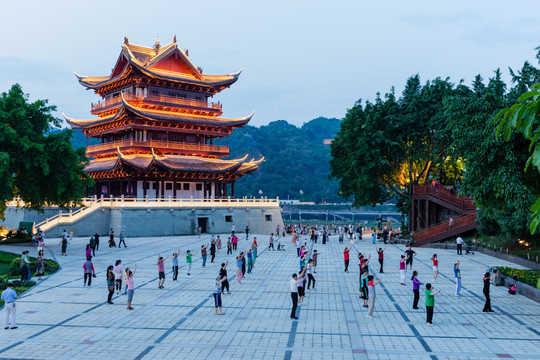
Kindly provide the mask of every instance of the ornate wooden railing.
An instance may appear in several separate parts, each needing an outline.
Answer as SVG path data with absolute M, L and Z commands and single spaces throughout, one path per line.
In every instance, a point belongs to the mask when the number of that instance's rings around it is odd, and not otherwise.
M 91 153 L 95 153 L 101 151 L 120 149 L 131 146 L 138 147 L 145 147 L 159 149 L 164 149 L 180 151 L 200 151 L 218 153 L 224 156 L 228 156 L 229 152 L 228 146 L 220 145 L 193 143 L 156 140 L 139 141 L 132 139 L 124 139 L 120 140 L 92 145 L 87 146 L 87 155 L 91 156 Z
M 416 185 L 413 189 L 413 194 L 424 194 L 431 195 L 449 203 L 453 204 L 460 207 L 465 210 L 475 210 L 476 208 L 474 204 L 472 199 L 468 197 L 459 197 L 443 187 L 439 187 L 437 188 L 431 185 Z
M 165 103 L 203 108 L 207 108 L 215 110 L 222 110 L 222 104 L 219 102 L 214 102 L 208 103 L 208 101 L 189 98 L 176 97 L 158 94 L 158 95 L 150 94 L 146 96 L 124 93 L 124 99 L 129 102 L 146 101 Z M 121 96 L 111 98 L 99 101 L 91 104 L 91 112 L 118 105 L 121 101 Z
M 471 213 L 455 218 L 452 222 L 448 220 L 418 231 L 414 232 L 414 243 L 420 242 L 428 238 L 448 232 L 449 233 L 453 231 L 457 230 L 471 224 L 475 222 L 477 217 L 477 212 L 471 212 Z

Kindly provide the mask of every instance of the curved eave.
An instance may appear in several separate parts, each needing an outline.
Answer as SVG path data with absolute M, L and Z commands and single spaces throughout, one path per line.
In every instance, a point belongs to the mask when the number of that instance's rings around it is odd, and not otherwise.
M 85 172 L 92 173 L 104 171 L 110 171 L 116 169 L 120 166 L 121 158 L 120 156 L 113 160 L 112 159 L 102 160 L 92 160 L 89 164 L 85 166 Z
M 203 169 L 194 167 L 192 168 L 181 167 L 177 167 L 166 164 L 162 161 L 161 160 L 156 158 L 155 163 L 166 169 L 176 171 L 191 171 L 195 172 L 214 173 L 222 173 L 232 171 L 236 171 L 242 165 L 241 163 L 233 164 L 230 166 L 225 168 L 219 169 Z
M 210 87 L 217 86 L 229 86 L 235 83 L 243 70 L 225 76 L 221 75 L 201 75 L 188 58 L 182 55 L 189 63 L 195 73 L 198 74 L 198 78 L 191 78 L 179 75 L 177 76 L 164 74 L 148 69 L 146 65 L 137 60 L 125 44 L 122 49 L 122 52 L 126 57 L 128 61 L 120 74 L 112 78 L 110 76 L 94 77 L 83 76 L 74 72 L 80 84 L 89 89 L 95 89 L 106 85 L 124 78 L 129 74 L 130 65 L 137 69 L 145 75 L 156 79 L 174 81 Z M 159 55 L 168 54 L 176 48 L 174 47 Z M 149 64 L 155 64 L 154 60 Z M 221 80 L 224 77 L 228 78 Z M 182 53 L 180 49 L 177 50 Z

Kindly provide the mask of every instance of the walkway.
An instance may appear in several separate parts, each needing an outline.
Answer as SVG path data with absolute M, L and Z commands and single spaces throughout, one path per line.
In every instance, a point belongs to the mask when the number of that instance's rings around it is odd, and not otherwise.
M 63 269 L 33 288 L 18 303 L 18 330 L 0 330 L 0 358 L 39 359 L 146 359 L 345 359 L 488 359 L 501 358 L 540 359 L 540 305 L 522 296 L 509 296 L 503 287 L 492 287 L 492 301 L 495 313 L 483 314 L 482 276 L 487 266 L 512 264 L 481 254 L 460 256 L 464 287 L 462 296 L 455 297 L 452 266 L 458 257 L 450 250 L 437 250 L 441 273 L 434 286 L 443 292 L 436 299 L 434 326 L 425 326 L 425 310 L 412 310 L 412 287 L 407 277 L 408 286 L 399 286 L 398 262 L 403 246 L 387 246 L 385 270 L 378 293 L 374 319 L 367 319 L 358 297 L 358 268 L 355 254 L 351 254 L 351 273 L 343 273 L 343 245 L 339 245 L 334 236 L 330 244 L 314 246 L 321 253 L 317 270 L 317 291 L 309 291 L 299 311 L 299 321 L 290 321 L 289 278 L 298 266 L 296 251 L 290 245 L 290 237 L 281 242 L 288 244 L 285 252 L 262 251 L 268 243 L 268 236 L 259 236 L 259 256 L 253 272 L 239 286 L 232 279 L 235 271 L 234 258 L 222 249 L 216 263 L 201 267 L 200 253 L 195 255 L 191 277 L 186 276 L 185 263 L 181 261 L 179 281 L 173 282 L 170 269 L 172 258 L 166 260 L 167 279 L 163 291 L 157 288 L 157 254 L 171 255 L 175 248 L 180 247 L 183 261 L 186 249 L 197 251 L 202 243 L 207 243 L 209 236 L 201 240 L 194 236 L 127 239 L 128 249 L 108 249 L 103 244 L 94 262 L 98 275 L 90 288 L 82 286 L 83 249 L 87 239 L 76 239 L 68 249 L 69 256 L 61 258 L 55 239 L 46 256 L 56 255 Z M 138 264 L 133 311 L 126 311 L 126 296 L 114 295 L 114 305 L 106 304 L 105 268 L 117 259 L 122 259 L 124 264 Z M 223 297 L 225 316 L 213 316 L 212 284 L 221 262 L 230 260 L 231 295 Z M 414 249 L 419 253 L 413 264 L 424 284 L 432 279 L 431 261 L 432 249 Z M 353 249 L 375 255 L 374 246 L 363 241 Z M 374 259 L 370 268 L 378 274 L 378 261 Z M 248 243 L 242 239 L 239 248 L 246 248 Z M 11 246 L 18 252 L 22 248 Z

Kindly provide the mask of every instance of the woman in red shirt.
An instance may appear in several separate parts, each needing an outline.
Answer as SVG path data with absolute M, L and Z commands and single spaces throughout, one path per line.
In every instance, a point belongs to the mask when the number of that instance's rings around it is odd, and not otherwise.
M 438 275 L 438 263 L 437 254 L 434 254 L 431 260 L 433 261 L 433 262 L 434 279 L 435 281 Z
M 349 259 L 349 255 L 350 249 L 349 250 L 347 246 L 344 250 L 344 254 L 345 270 L 343 271 L 348 272 Z

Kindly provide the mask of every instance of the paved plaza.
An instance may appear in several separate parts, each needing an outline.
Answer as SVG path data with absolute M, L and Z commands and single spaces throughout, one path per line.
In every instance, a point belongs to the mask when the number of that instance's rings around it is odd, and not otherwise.
M 308 292 L 295 321 L 289 319 L 291 303 L 289 280 L 292 273 L 298 271 L 299 262 L 289 237 L 279 240 L 287 246 L 285 252 L 267 251 L 268 236 L 258 236 L 259 252 L 254 271 L 236 285 L 234 256 L 221 249 L 214 264 L 201 267 L 200 247 L 211 238 L 207 235 L 200 239 L 195 236 L 127 239 L 128 249 L 107 248 L 105 236 L 94 260 L 97 276 L 90 287 L 83 287 L 84 247 L 88 239 L 75 239 L 68 249 L 68 257 L 61 257 L 57 239 L 49 240 L 45 256 L 57 258 L 62 270 L 36 285 L 18 301 L 18 330 L 0 330 L 0 359 L 307 359 L 490 359 L 503 358 L 540 359 L 540 305 L 522 296 L 510 296 L 504 287 L 492 287 L 493 313 L 483 313 L 482 276 L 488 266 L 515 265 L 483 254 L 456 256 L 455 251 L 418 248 L 413 269 L 418 271 L 420 281 L 434 283 L 435 290 L 442 289 L 441 295 L 436 296 L 434 326 L 426 326 L 423 288 L 421 289 L 420 310 L 413 310 L 411 273 L 407 271 L 407 286 L 400 286 L 398 261 L 405 247 L 398 245 L 388 245 L 385 255 L 385 272 L 378 288 L 375 312 L 372 319 L 367 318 L 358 291 L 359 275 L 356 251 L 373 255 L 370 271 L 379 277 L 375 248 L 367 239 L 354 246 L 348 273 L 343 272 L 343 246 L 333 236 L 327 245 L 317 244 L 313 247 L 320 252 L 316 274 L 317 290 Z M 114 305 L 106 304 L 107 290 L 104 270 L 117 259 L 122 259 L 124 265 L 138 265 L 135 277 L 134 311 L 126 310 L 126 295 L 114 295 Z M 223 296 L 225 316 L 215 316 L 212 285 L 224 260 L 230 260 L 228 270 L 232 294 Z M 177 247 L 181 251 L 179 281 L 172 281 L 170 256 L 166 261 L 167 278 L 164 290 L 157 287 L 157 255 L 171 255 Z M 464 288 L 460 297 L 454 296 L 453 262 L 460 258 Z M 438 253 L 440 274 L 436 282 L 432 281 L 431 255 Z M 191 276 L 186 275 L 185 252 L 188 248 L 195 253 Z M 241 233 L 238 250 L 247 248 L 248 243 Z M 24 248 L 6 245 L 2 250 L 19 252 Z

